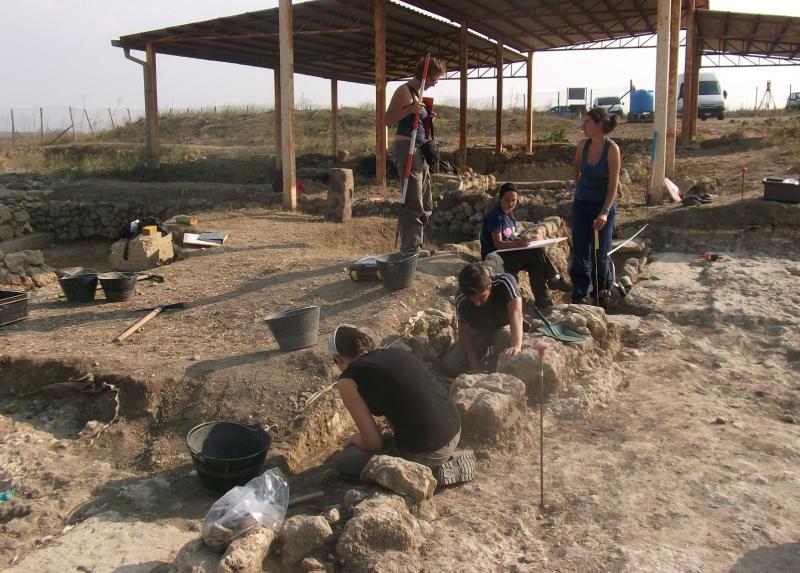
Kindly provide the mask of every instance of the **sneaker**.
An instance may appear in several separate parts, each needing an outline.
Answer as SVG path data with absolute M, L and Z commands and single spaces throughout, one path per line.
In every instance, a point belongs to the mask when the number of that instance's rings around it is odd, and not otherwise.
M 474 480 L 476 473 L 476 462 L 474 454 L 471 450 L 463 450 L 456 453 L 446 462 L 432 469 L 432 472 L 439 486 L 445 486 L 468 482 Z
M 573 290 L 571 284 L 561 275 L 557 275 L 552 278 L 547 280 L 548 287 L 552 290 L 556 290 L 564 292 L 570 292 Z

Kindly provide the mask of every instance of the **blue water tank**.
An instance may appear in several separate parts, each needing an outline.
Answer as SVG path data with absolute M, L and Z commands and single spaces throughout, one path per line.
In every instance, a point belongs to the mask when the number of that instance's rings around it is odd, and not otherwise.
M 646 90 L 640 89 L 632 92 L 630 96 L 630 113 L 652 113 L 654 110 L 654 92 L 651 90 Z

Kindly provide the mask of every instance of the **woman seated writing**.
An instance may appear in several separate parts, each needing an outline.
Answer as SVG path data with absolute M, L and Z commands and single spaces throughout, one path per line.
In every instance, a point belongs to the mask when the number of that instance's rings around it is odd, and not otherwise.
M 373 416 L 384 416 L 393 430 L 393 445 L 386 453 L 428 466 L 441 486 L 468 481 L 474 478 L 474 456 L 471 451 L 456 451 L 461 435 L 460 415 L 447 390 L 413 354 L 402 349 L 390 348 L 376 348 L 371 337 L 353 326 L 344 324 L 337 327 L 329 338 L 329 347 L 336 365 L 342 372 L 337 384 L 340 395 L 358 430 L 345 444 L 344 450 L 335 458 L 334 465 L 340 474 L 357 480 L 371 456 L 384 452 L 384 440 Z
M 562 277 L 543 249 L 529 249 L 513 251 L 503 251 L 503 249 L 526 247 L 534 240 L 516 236 L 516 222 L 513 216 L 513 211 L 518 202 L 518 194 L 516 184 L 508 182 L 500 187 L 497 203 L 484 218 L 480 237 L 482 258 L 486 259 L 489 254 L 496 251 L 503 261 L 504 271 L 515 275 L 522 270 L 527 271 L 536 306 L 541 309 L 554 305 L 550 296 L 549 288 L 570 292 L 571 287 Z

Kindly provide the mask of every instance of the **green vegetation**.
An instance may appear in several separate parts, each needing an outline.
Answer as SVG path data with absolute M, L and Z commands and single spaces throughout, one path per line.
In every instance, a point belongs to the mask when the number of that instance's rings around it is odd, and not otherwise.
M 7 164 L 15 169 L 36 171 L 60 178 L 79 178 L 94 177 L 146 181 L 194 181 L 252 183 L 272 182 L 276 140 L 274 110 L 250 106 L 163 113 L 159 116 L 161 168 L 154 173 L 144 167 L 145 124 L 141 119 L 92 136 L 80 134 L 77 142 L 43 147 L 27 147 Z M 338 116 L 339 148 L 350 152 L 352 159 L 365 158 L 374 153 L 375 131 L 375 111 L 373 105 L 340 108 Z M 296 151 L 298 155 L 318 154 L 327 156 L 331 154 L 331 110 L 306 108 L 295 111 Z M 471 145 L 494 145 L 496 113 L 490 109 L 469 109 L 468 114 L 468 132 Z M 457 107 L 437 105 L 436 137 L 445 151 L 457 148 L 459 116 Z M 538 139 L 546 141 L 566 141 L 567 129 L 577 128 L 575 121 L 537 112 L 534 122 Z M 526 121 L 524 110 L 514 109 L 504 111 L 503 134 L 524 134 Z

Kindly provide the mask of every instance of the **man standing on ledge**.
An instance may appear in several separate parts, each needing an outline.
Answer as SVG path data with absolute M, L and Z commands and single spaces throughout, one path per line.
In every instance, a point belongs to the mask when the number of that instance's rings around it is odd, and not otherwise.
M 444 374 L 452 379 L 467 371 L 475 373 L 483 371 L 482 362 L 492 348 L 488 370 L 495 371 L 499 357 L 512 357 L 521 351 L 523 332 L 522 297 L 514 277 L 506 273 L 491 275 L 486 267 L 479 263 L 472 263 L 461 270 L 458 278 L 459 288 L 456 295 L 456 308 L 458 323 L 458 339 L 456 344 L 444 357 L 441 364 Z
M 414 77 L 396 89 L 383 119 L 386 125 L 397 124 L 394 140 L 393 155 L 396 168 L 402 179 L 405 172 L 416 113 L 420 115 L 406 195 L 398 224 L 402 252 L 417 252 L 421 256 L 428 256 L 428 252 L 422 249 L 424 227 L 432 213 L 433 205 L 429 167 L 420 149 L 425 140 L 425 133 L 423 122 L 428 116 L 428 112 L 420 97 L 424 60 L 420 60 L 416 66 Z M 446 73 L 446 67 L 443 61 L 431 57 L 425 84 L 426 89 L 434 87 L 441 76 Z

